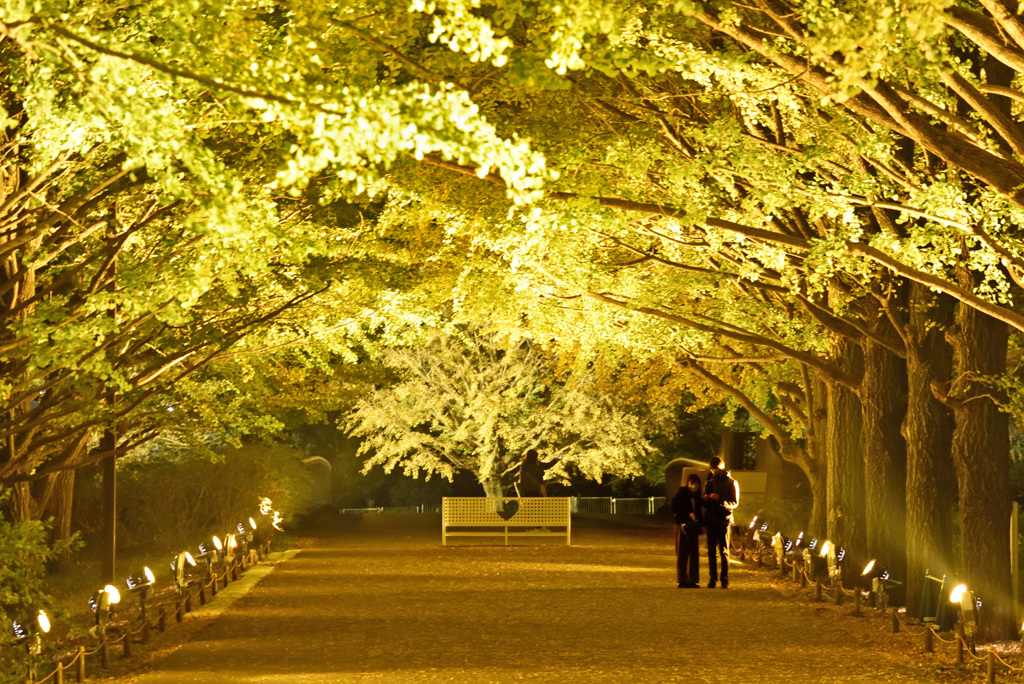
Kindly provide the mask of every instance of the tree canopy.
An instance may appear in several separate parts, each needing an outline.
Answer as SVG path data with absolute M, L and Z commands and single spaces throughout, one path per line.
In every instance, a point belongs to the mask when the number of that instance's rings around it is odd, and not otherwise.
M 560 461 L 551 474 L 565 476 L 569 469 L 599 480 L 603 474 L 639 475 L 641 459 L 650 448 L 640 420 L 619 402 L 595 390 L 593 373 L 558 373 L 549 356 L 529 340 L 503 344 L 495 335 L 472 329 L 451 332 L 431 331 L 423 342 L 412 348 L 396 348 L 385 352 L 384 362 L 401 376 L 399 383 L 386 385 L 358 401 L 347 421 L 351 433 L 364 439 L 359 452 L 367 456 L 366 469 L 380 464 L 387 472 L 399 467 L 412 477 L 422 472 L 450 478 L 460 469 L 472 472 L 489 496 L 504 496 L 519 474 L 519 467 L 528 448 L 540 451 L 544 462 Z
M 370 331 L 381 345 L 396 343 L 409 324 L 438 323 L 443 302 L 455 321 L 481 321 L 598 355 L 670 360 L 700 391 L 716 391 L 747 407 L 811 481 L 817 500 L 812 525 L 905 573 L 913 597 L 926 567 L 958 569 L 984 597 L 1008 596 L 1008 413 L 1020 405 L 1018 383 L 1006 362 L 1024 322 L 1018 310 L 1024 255 L 1018 233 L 1024 202 L 1024 138 L 1021 133 L 1024 23 L 1003 0 L 898 3 L 798 1 L 554 2 L 455 0 L 298 5 L 175 1 L 113 6 L 88 2 L 8 2 L 2 22 L 4 136 L 0 233 L 4 431 L 3 482 L 42 477 L 102 455 L 89 445 L 100 425 L 130 420 L 140 438 L 161 426 L 160 402 L 207 369 L 244 343 L 268 349 L 309 339 L 287 362 L 308 365 Z M 963 555 L 954 560 L 945 512 L 933 502 L 958 500 Z M 983 628 L 990 637 L 1013 630 L 1011 614 L 1000 606 Z

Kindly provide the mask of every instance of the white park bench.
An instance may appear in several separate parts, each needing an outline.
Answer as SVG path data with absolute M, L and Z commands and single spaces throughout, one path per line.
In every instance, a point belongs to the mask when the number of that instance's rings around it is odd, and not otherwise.
M 571 525 L 570 514 L 570 499 L 565 497 L 486 498 L 482 497 L 442 497 L 442 544 L 447 545 L 448 536 L 504 536 L 506 546 L 510 537 L 565 537 L 566 545 L 570 544 Z M 565 528 L 554 531 L 546 528 Z M 488 528 L 468 530 L 463 528 Z

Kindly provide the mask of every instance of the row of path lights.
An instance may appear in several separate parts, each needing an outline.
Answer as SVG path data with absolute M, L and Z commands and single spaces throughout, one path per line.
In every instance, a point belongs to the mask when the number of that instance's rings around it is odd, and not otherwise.
M 205 603 L 204 588 L 210 586 L 215 596 L 219 579 L 213 566 L 220 562 L 224 568 L 224 583 L 237 579 L 238 565 L 244 568 L 250 555 L 261 559 L 264 545 L 269 544 L 274 530 L 282 531 L 282 518 L 279 512 L 272 509 L 270 499 L 260 498 L 260 514 L 269 518 L 270 523 L 265 530 L 258 529 L 256 520 L 250 517 L 246 523 L 238 523 L 223 541 L 216 535 L 210 539 L 211 547 L 205 542 L 198 545 L 198 560 L 203 563 L 203 576 L 200 581 L 191 577 L 191 569 L 199 566 L 189 550 L 180 551 L 172 560 L 170 566 L 176 589 L 176 617 L 178 622 L 183 621 L 183 614 L 191 610 L 191 588 L 194 583 L 199 586 L 200 600 Z M 42 653 L 43 635 L 50 631 L 50 622 L 45 610 L 39 610 L 30 620 L 24 619 L 11 622 L 16 644 L 27 648 L 27 682 L 37 682 L 38 656 Z M 121 594 L 116 586 L 108 584 L 91 596 L 88 601 L 94 615 L 94 624 L 88 633 L 99 642 L 104 668 L 108 663 L 108 630 L 111 626 L 115 608 L 121 601 Z M 141 574 L 128 576 L 125 583 L 129 592 L 138 596 L 142 638 L 143 644 L 148 641 L 150 624 L 148 619 L 147 598 L 156 580 L 155 575 L 149 567 L 144 567 Z M 97 653 L 85 653 L 84 647 L 79 647 L 79 654 L 71 663 L 78 663 L 78 682 L 83 680 L 85 656 Z M 57 669 L 41 681 L 46 681 L 57 675 L 57 681 L 63 681 L 64 664 L 57 662 Z M 121 637 L 126 657 L 130 654 L 129 646 L 133 633 L 130 629 Z M 164 610 L 160 609 L 160 631 L 164 630 Z
M 827 579 L 829 591 L 833 592 L 838 605 L 847 591 L 842 585 L 842 566 L 847 551 L 827 539 L 820 542 L 815 538 L 805 541 L 803 531 L 794 539 L 787 538 L 779 531 L 771 534 L 768 522 L 755 515 L 741 541 L 741 556 L 745 557 L 748 546 L 752 547 L 757 567 L 763 566 L 766 553 L 784 576 L 788 566 L 793 567 L 793 578 L 799 580 L 804 587 L 810 579 L 816 586 L 816 599 L 822 600 L 823 579 Z M 981 615 L 982 600 L 964 584 L 958 584 L 950 590 L 946 577 L 938 578 L 927 576 L 939 585 L 937 593 L 926 591 L 926 601 L 933 601 L 936 605 L 925 610 L 925 652 L 934 652 L 933 637 L 937 637 L 936 630 L 955 629 L 955 637 L 947 643 L 956 643 L 956 664 L 963 665 L 965 648 L 978 660 L 986 660 L 986 682 L 995 682 L 997 660 L 1012 672 L 1022 672 L 1024 668 L 1014 667 L 999 658 L 995 651 L 990 651 L 985 658 L 977 656 L 975 640 Z M 891 578 L 889 572 L 875 558 L 866 563 L 852 592 L 855 602 L 854 614 L 860 614 L 861 602 L 865 595 L 869 605 L 884 612 L 888 609 L 889 591 L 901 583 Z M 893 610 L 893 631 L 899 631 L 900 622 L 898 611 Z M 1024 623 L 1021 627 L 1022 648 L 1024 648 Z M 943 609 L 943 604 L 955 606 L 953 610 Z

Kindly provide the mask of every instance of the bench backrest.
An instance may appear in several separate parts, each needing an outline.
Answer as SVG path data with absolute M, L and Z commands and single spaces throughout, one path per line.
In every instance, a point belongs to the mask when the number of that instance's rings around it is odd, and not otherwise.
M 442 521 L 444 526 L 472 526 L 476 525 L 497 526 L 516 526 L 520 525 L 541 526 L 562 526 L 570 524 L 570 499 L 566 497 L 533 497 L 513 498 L 457 497 L 444 497 L 442 503 Z

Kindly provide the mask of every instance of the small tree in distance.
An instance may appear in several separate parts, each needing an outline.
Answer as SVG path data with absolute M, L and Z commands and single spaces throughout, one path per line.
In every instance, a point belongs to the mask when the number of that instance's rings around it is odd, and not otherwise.
M 526 449 L 537 448 L 543 461 L 561 460 L 551 472 L 557 477 L 573 468 L 595 480 L 604 474 L 639 475 L 639 459 L 650 449 L 638 419 L 624 410 L 616 400 L 595 391 L 589 373 L 556 374 L 549 359 L 530 341 L 503 346 L 494 336 L 475 331 L 445 332 L 431 331 L 422 347 L 388 350 L 382 359 L 402 377 L 397 384 L 379 389 L 360 401 L 344 422 L 350 433 L 364 439 L 358 454 L 366 457 L 364 472 L 379 464 L 387 473 L 400 466 L 411 477 L 439 475 L 450 480 L 458 470 L 472 471 L 487 496 L 502 497 L 518 476 L 519 464 Z

